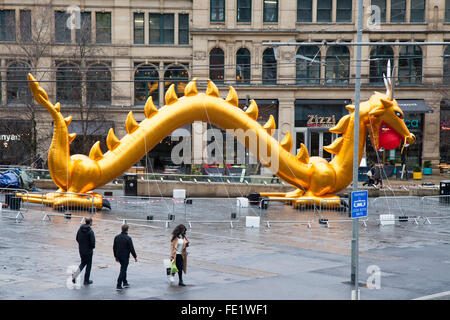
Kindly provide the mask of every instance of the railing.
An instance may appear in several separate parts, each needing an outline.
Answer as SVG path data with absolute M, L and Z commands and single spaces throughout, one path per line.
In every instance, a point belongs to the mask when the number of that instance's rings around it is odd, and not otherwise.
M 23 203 L 21 198 L 15 194 L 20 193 L 28 194 L 27 190 L 22 189 L 0 188 L 0 210 L 2 217 L 13 219 L 17 222 L 20 220 L 24 220 L 24 212 L 28 211 L 28 203 Z M 9 215 L 3 215 L 6 214 L 15 214 L 15 216 L 13 217 Z

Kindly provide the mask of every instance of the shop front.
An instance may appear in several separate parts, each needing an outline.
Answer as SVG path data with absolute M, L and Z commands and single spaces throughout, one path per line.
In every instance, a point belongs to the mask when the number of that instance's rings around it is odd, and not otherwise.
M 445 100 L 441 102 L 440 115 L 440 162 L 445 163 L 450 163 L 450 100 Z
M 307 147 L 310 156 L 319 156 L 329 161 L 335 156 L 323 150 L 323 147 L 331 144 L 333 140 L 337 138 L 336 134 L 329 132 L 329 129 L 335 126 L 341 118 L 349 112 L 344 107 L 352 102 L 349 100 L 325 99 L 311 100 L 301 100 L 299 99 L 295 101 L 295 126 L 293 136 L 294 144 L 295 148 L 294 153 L 298 152 L 302 143 Z
M 0 120 L 0 165 L 28 165 L 32 162 L 31 155 L 31 122 L 28 120 L 10 120 L 6 119 L 4 120 Z

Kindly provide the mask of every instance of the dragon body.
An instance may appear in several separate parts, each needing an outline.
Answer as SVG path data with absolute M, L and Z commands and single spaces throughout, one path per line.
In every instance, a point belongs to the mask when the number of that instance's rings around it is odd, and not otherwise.
M 122 174 L 164 138 L 177 128 L 198 121 L 209 122 L 223 129 L 243 130 L 252 133 L 256 139 L 252 140 L 248 135 L 235 135 L 236 139 L 252 152 L 265 165 L 272 169 L 277 176 L 296 188 L 293 192 L 279 194 L 261 194 L 267 196 L 289 198 L 298 203 L 305 199 L 313 199 L 318 202 L 322 199 L 339 200 L 334 194 L 348 186 L 352 179 L 353 149 L 354 106 L 346 106 L 350 113 L 342 118 L 330 131 L 343 135 L 324 149 L 336 155 L 330 163 L 319 157 L 309 157 L 306 147 L 302 144 L 298 155 L 291 154 L 293 143 L 289 131 L 280 143 L 271 136 L 275 127 L 275 121 L 272 115 L 263 127 L 256 121 L 258 114 L 258 106 L 253 99 L 246 112 L 238 107 L 238 96 L 232 86 L 226 99 L 221 99 L 217 88 L 212 81 L 208 82 L 206 93 L 197 92 L 196 78 L 186 86 L 184 97 L 178 98 L 173 84 L 168 90 L 165 96 L 165 105 L 157 110 L 150 97 L 146 102 L 144 112 L 146 118 L 138 124 L 131 111 L 126 118 L 126 134 L 120 141 L 111 128 L 106 140 L 109 151 L 103 154 L 100 148 L 100 141 L 94 144 L 88 156 L 78 154 L 70 156 L 70 144 L 77 136 L 68 132 L 71 117 L 64 118 L 60 111 L 59 103 L 53 105 L 45 92 L 31 74 L 28 74 L 29 86 L 37 102 L 46 108 L 54 120 L 54 131 L 48 157 L 48 164 L 52 179 L 59 188 L 58 193 L 47 194 L 44 201 L 55 208 L 66 207 L 76 204 L 80 207 L 91 205 L 92 201 L 97 209 L 101 209 L 103 204 L 101 195 L 93 193 L 93 190 L 102 186 Z M 367 101 L 360 104 L 359 161 L 363 153 L 366 135 L 370 133 L 374 146 L 379 147 L 379 138 L 382 133 L 382 124 L 386 125 L 408 144 L 414 143 L 415 138 L 408 130 L 403 120 L 403 114 L 396 101 L 381 93 L 376 93 Z M 41 202 L 41 197 L 27 197 L 24 201 Z

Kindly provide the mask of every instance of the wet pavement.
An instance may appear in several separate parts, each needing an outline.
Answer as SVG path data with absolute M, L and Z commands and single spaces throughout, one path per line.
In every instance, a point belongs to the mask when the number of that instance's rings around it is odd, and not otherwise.
M 91 278 L 95 282 L 90 286 L 67 285 L 70 267 L 80 264 L 75 236 L 80 224 L 80 218 L 51 217 L 50 221 L 42 221 L 43 211 L 55 212 L 37 205 L 29 205 L 22 222 L 7 218 L 8 213 L 4 211 L 0 220 L 0 299 L 180 299 L 206 300 L 213 299 L 235 300 L 260 299 L 279 300 L 300 299 L 350 299 L 353 288 L 350 284 L 351 222 L 332 222 L 336 218 L 348 220 L 347 213 L 329 213 L 330 227 L 317 223 L 318 215 L 310 210 L 297 210 L 280 203 L 271 203 L 268 209 L 260 211 L 257 207 L 237 209 L 235 199 L 210 200 L 195 200 L 190 206 L 156 199 L 144 207 L 131 203 L 120 203 L 118 196 L 112 210 L 93 214 L 97 245 L 95 250 Z M 368 222 L 366 227 L 361 226 L 359 234 L 360 258 L 359 278 L 361 299 L 413 299 L 436 294 L 432 299 L 450 299 L 450 219 L 435 219 L 431 223 L 397 222 L 393 225 L 381 226 L 373 219 Z M 193 222 L 187 233 L 190 242 L 187 273 L 184 277 L 187 287 L 169 286 L 162 260 L 168 257 L 171 232 L 178 223 L 187 223 L 186 218 L 190 221 L 228 221 L 224 223 L 205 223 Z M 113 260 L 112 245 L 114 236 L 120 232 L 121 219 L 145 219 L 151 215 L 154 220 L 165 220 L 169 213 L 175 214 L 175 219 L 167 229 L 164 221 L 128 221 L 139 261 L 131 260 L 127 277 L 132 287 L 116 293 L 115 286 L 120 266 Z M 385 211 L 420 214 L 422 209 L 410 201 L 410 207 L 392 204 Z M 260 216 L 262 222 L 259 228 L 245 228 L 245 216 Z M 310 228 L 304 223 L 273 223 L 270 228 L 264 223 L 268 220 L 284 220 L 313 221 Z M 235 213 L 237 217 L 230 228 L 230 213 Z M 91 216 L 88 212 L 72 212 L 73 215 Z M 440 216 L 450 215 L 450 209 L 444 208 Z M 379 278 L 366 271 L 380 270 Z M 369 289 L 366 284 L 375 285 L 379 289 Z M 372 213 L 374 219 L 378 213 Z

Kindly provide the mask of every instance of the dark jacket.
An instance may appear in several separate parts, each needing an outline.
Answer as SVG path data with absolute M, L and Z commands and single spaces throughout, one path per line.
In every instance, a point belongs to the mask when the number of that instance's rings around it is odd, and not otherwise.
M 131 237 L 128 236 L 127 233 L 123 232 L 122 233 L 118 235 L 115 237 L 113 247 L 114 257 L 119 260 L 129 260 L 130 252 L 135 259 L 137 258 L 137 257 L 133 244 Z
M 83 255 L 92 254 L 95 247 L 95 236 L 93 231 L 89 225 L 85 224 L 84 224 L 82 225 L 81 225 L 77 233 L 76 240 L 78 242 L 80 255 Z

